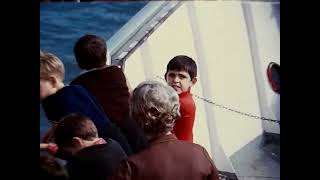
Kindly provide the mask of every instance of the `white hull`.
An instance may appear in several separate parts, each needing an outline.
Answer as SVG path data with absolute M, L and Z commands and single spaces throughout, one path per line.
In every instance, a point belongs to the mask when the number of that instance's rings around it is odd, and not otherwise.
M 241 160 L 237 159 L 236 155 L 250 152 L 261 153 L 252 141 L 259 138 L 263 132 L 275 134 L 280 134 L 280 127 L 278 123 L 266 121 L 242 114 L 246 113 L 256 116 L 280 120 L 280 96 L 273 92 L 267 80 L 266 69 L 270 62 L 277 62 L 280 66 L 280 35 L 278 14 L 274 10 L 279 7 L 281 3 L 225 1 L 191 1 L 183 2 L 173 1 L 167 2 L 157 1 L 151 2 L 134 17 L 108 41 L 109 48 L 112 59 L 112 64 L 122 65 L 133 88 L 146 79 L 155 79 L 161 81 L 166 69 L 167 62 L 176 55 L 188 55 L 197 61 L 199 78 L 198 82 L 192 89 L 197 109 L 194 130 L 194 141 L 207 149 L 220 171 L 236 173 L 239 179 L 247 179 L 251 177 L 266 176 L 255 168 L 240 168 Z M 274 179 L 278 179 L 280 167 L 272 170 Z M 255 165 L 262 167 L 263 163 L 255 162 Z M 214 103 L 209 103 L 200 98 L 204 98 Z M 243 112 L 238 114 L 232 110 Z M 248 149 L 245 153 L 241 151 Z M 232 166 L 237 164 L 237 168 Z

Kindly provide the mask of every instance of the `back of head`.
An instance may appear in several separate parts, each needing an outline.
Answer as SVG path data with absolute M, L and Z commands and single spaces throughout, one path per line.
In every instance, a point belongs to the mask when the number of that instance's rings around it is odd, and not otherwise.
M 178 94 L 173 88 L 169 86 L 156 81 L 145 81 L 137 86 L 134 90 L 130 99 L 130 114 L 132 118 L 136 120 L 139 125 L 145 132 L 145 133 L 151 137 L 156 137 L 165 134 L 173 129 L 174 123 L 176 119 L 180 117 L 179 109 L 180 107 Z
M 92 121 L 87 117 L 80 114 L 74 113 L 68 115 L 63 118 L 62 119 L 55 129 L 54 136 L 55 143 L 57 144 L 59 148 L 68 147 L 72 146 L 72 141 L 74 137 L 78 137 L 85 140 L 91 140 L 97 137 L 98 137 L 98 132 L 96 127 Z
M 54 75 L 62 81 L 64 80 L 64 76 L 65 72 L 64 66 L 61 60 L 56 56 L 54 54 L 40 51 L 40 78 L 47 78 L 50 76 Z
M 82 36 L 76 43 L 74 47 L 74 51 L 75 57 L 79 67 L 82 69 L 89 70 L 94 68 L 98 68 L 102 67 L 106 65 L 107 57 L 107 47 L 106 43 L 104 39 L 94 35 L 87 34 L 87 35 Z
M 183 55 L 178 55 L 171 59 L 167 65 L 167 69 L 166 72 L 168 72 L 170 70 L 180 71 L 184 71 L 188 72 L 192 80 L 195 77 L 197 77 L 197 66 L 194 60 L 191 58 L 187 56 Z
M 63 165 L 58 162 L 54 157 L 49 154 L 44 154 L 46 155 L 40 155 L 40 179 L 43 180 L 67 180 L 68 178 L 68 174 L 66 170 Z

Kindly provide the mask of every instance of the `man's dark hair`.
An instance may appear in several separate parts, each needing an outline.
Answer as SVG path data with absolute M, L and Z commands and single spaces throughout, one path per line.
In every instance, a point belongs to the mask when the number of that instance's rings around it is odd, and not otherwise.
M 178 71 L 187 71 L 191 78 L 192 79 L 196 77 L 197 77 L 197 66 L 194 60 L 191 58 L 187 56 L 183 55 L 178 55 L 171 59 L 167 65 L 167 67 L 166 74 L 167 74 L 169 70 Z
M 91 140 L 96 137 L 97 137 L 98 134 L 97 129 L 93 122 L 87 117 L 83 115 L 77 113 L 73 113 L 68 115 L 63 118 L 62 119 L 55 129 L 54 134 L 54 139 L 59 148 L 68 146 L 72 145 L 72 141 L 73 137 L 77 137 L 81 138 L 85 140 Z
M 107 56 L 107 47 L 106 43 L 104 39 L 95 35 L 87 34 L 83 36 L 76 42 L 76 43 L 74 47 L 74 54 L 79 67 L 82 69 L 89 70 L 95 68 L 103 67 L 106 63 L 107 59 L 106 54 Z

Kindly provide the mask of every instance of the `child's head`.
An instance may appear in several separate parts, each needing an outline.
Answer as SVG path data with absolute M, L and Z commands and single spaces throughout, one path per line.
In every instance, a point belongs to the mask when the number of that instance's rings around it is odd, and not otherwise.
M 64 66 L 61 60 L 56 56 L 50 53 L 47 53 L 44 52 L 40 53 L 40 102 L 48 96 L 53 94 L 63 86 L 64 75 L 65 71 Z
M 74 54 L 79 67 L 82 69 L 89 70 L 94 68 L 98 68 L 102 67 L 106 65 L 107 57 L 107 47 L 106 43 L 104 39 L 94 35 L 87 34 L 87 35 L 82 36 L 76 43 L 74 47 Z
M 58 147 L 61 151 L 71 155 L 77 152 L 83 148 L 93 145 L 94 145 L 94 140 L 98 138 L 98 132 L 96 127 L 92 121 L 87 117 L 83 115 L 75 113 L 72 113 L 72 114 L 65 116 L 60 122 L 55 129 L 54 136 L 54 140 Z
M 166 82 L 178 92 L 178 94 L 182 93 L 183 92 L 189 91 L 192 86 L 197 82 L 197 66 L 195 62 L 192 58 L 182 55 L 178 55 L 180 56 L 176 56 L 169 61 L 165 75 Z

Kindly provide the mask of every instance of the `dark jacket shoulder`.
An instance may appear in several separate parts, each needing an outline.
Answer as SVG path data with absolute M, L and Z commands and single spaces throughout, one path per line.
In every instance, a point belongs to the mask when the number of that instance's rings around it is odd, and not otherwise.
M 66 167 L 72 179 L 93 179 L 97 180 L 104 179 L 109 176 L 113 174 L 120 164 L 121 161 L 126 159 L 127 156 L 119 144 L 115 141 L 111 139 L 107 139 L 107 143 L 105 144 L 96 145 L 85 148 L 80 151 L 67 163 Z

